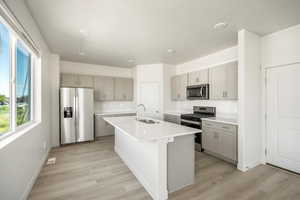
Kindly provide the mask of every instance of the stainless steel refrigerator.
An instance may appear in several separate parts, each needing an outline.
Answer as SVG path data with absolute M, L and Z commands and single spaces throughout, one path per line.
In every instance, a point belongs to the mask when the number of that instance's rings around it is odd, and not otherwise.
M 60 134 L 61 144 L 66 144 L 79 142 L 90 141 L 94 140 L 94 90 L 87 88 L 61 88 L 60 91 Z

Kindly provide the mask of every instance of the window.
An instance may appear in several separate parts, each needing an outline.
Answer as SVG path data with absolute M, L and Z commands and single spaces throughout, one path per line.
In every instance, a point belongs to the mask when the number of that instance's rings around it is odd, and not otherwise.
M 16 47 L 16 109 L 16 120 L 17 126 L 21 125 L 31 120 L 31 57 L 29 52 L 24 48 L 20 42 L 21 41 L 18 41 Z
M 4 25 L 0 23 L 0 135 L 10 130 L 10 48 L 9 44 L 10 42 L 9 33 L 5 26 Z
M 32 82 L 34 73 L 33 72 L 34 62 L 37 58 L 35 55 L 9 26 L 2 22 L 0 17 L 0 139 L 14 132 L 18 129 L 33 121 L 33 95 L 34 91 Z

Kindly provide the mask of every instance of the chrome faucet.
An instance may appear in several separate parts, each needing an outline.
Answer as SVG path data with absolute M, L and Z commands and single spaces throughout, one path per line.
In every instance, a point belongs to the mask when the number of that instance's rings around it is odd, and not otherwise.
M 136 118 L 138 121 L 139 119 L 139 111 L 138 113 L 139 107 L 143 107 L 145 113 L 146 109 L 146 108 L 144 104 L 139 104 L 138 106 L 137 104 Z

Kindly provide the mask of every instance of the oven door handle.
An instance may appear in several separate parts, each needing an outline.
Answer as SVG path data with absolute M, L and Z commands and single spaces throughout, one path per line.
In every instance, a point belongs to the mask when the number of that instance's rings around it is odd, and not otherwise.
M 200 97 L 203 97 L 203 87 L 200 87 Z
M 189 120 L 181 119 L 181 122 L 184 122 L 197 125 L 200 125 L 200 122 L 191 121 Z

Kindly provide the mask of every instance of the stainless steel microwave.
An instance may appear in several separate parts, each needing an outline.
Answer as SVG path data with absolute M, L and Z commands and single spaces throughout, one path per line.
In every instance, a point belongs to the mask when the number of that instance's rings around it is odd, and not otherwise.
M 208 100 L 209 98 L 209 84 L 203 84 L 199 85 L 189 86 L 187 88 L 187 99 L 192 100 Z

